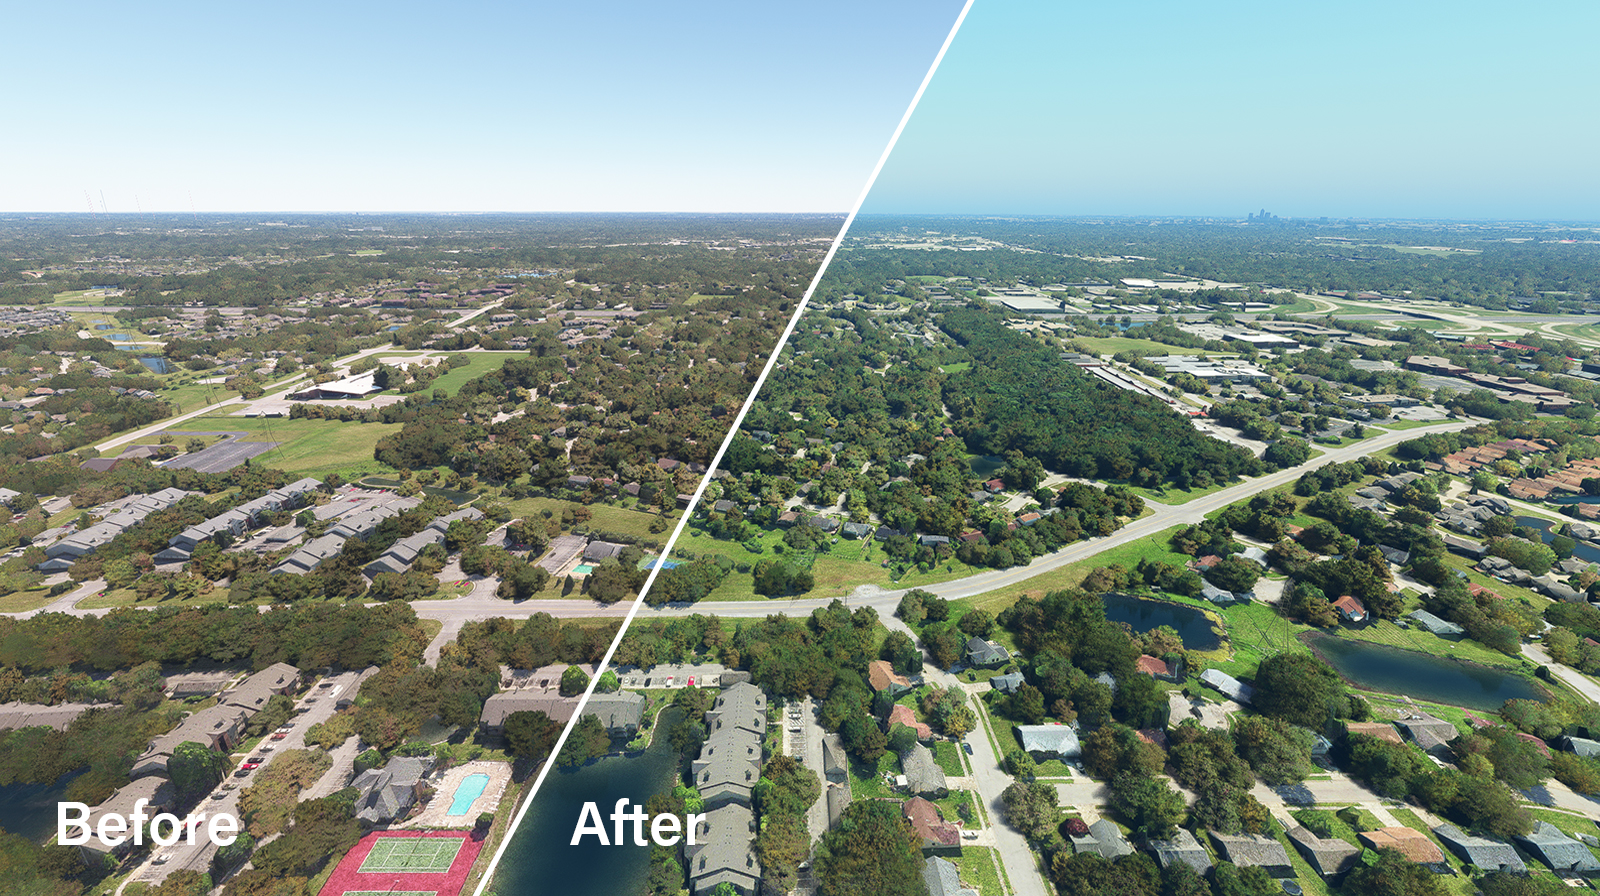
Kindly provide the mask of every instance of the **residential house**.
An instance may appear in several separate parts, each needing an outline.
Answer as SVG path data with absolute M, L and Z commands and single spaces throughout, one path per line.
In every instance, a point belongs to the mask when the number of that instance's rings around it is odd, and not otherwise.
M 1058 758 L 1063 759 L 1073 759 L 1081 757 L 1081 747 L 1077 729 L 1071 725 L 1047 724 L 1045 725 L 1020 725 L 1015 728 L 1020 739 L 1023 750 L 1038 759 Z
M 1442 871 L 1447 866 L 1442 850 L 1420 831 L 1404 826 L 1392 826 L 1359 833 L 1358 838 L 1363 845 L 1374 850 L 1385 848 L 1395 849 L 1413 863 L 1429 866 L 1436 866 L 1435 870 Z
M 1168 840 L 1149 841 L 1148 845 L 1155 853 L 1159 864 L 1163 870 L 1174 863 L 1182 863 L 1188 865 L 1198 874 L 1204 876 L 1213 866 L 1208 852 L 1188 829 L 1178 828 L 1175 836 Z
M 908 677 L 894 671 L 893 664 L 886 660 L 878 660 L 868 663 L 868 681 L 874 692 L 888 691 L 891 700 L 913 689 L 914 685 Z
M 1537 820 L 1534 831 L 1529 834 L 1516 836 L 1514 840 L 1558 873 L 1569 871 L 1587 874 L 1600 872 L 1600 863 L 1586 845 L 1571 838 L 1547 821 Z
M 1025 681 L 1023 674 L 1019 671 L 995 676 L 989 680 L 992 689 L 1008 695 L 1014 693 Z
M 1324 877 L 1341 874 L 1355 864 L 1361 850 L 1343 839 L 1319 837 L 1304 827 L 1298 825 L 1287 831 L 1289 839 L 1315 872 Z
M 1263 867 L 1273 878 L 1290 879 L 1295 877 L 1290 859 L 1282 843 L 1272 836 L 1263 834 L 1242 834 L 1234 835 L 1222 834 L 1212 831 L 1210 836 L 1218 851 L 1224 859 L 1239 867 Z
M 584 705 L 583 715 L 596 717 L 611 737 L 620 739 L 634 737 L 642 725 L 646 697 L 642 694 L 630 691 L 620 691 L 613 693 L 593 693 Z
M 896 703 L 892 708 L 887 718 L 887 728 L 892 731 L 895 724 L 900 724 L 910 728 L 914 731 L 918 740 L 926 741 L 932 739 L 932 732 L 930 726 L 916 719 L 914 711 L 908 706 Z
M 1427 611 L 1420 609 L 1407 614 L 1407 618 L 1412 620 L 1416 626 L 1442 638 L 1453 640 L 1458 640 L 1465 634 L 1465 630 L 1462 626 L 1442 619 Z
M 1212 687 L 1236 702 L 1248 705 L 1253 699 L 1253 688 L 1239 681 L 1232 676 L 1215 669 L 1206 669 L 1199 675 L 1201 682 Z
M 903 817 L 909 821 L 914 834 L 919 840 L 924 855 L 959 855 L 961 851 L 961 834 L 959 826 L 945 820 L 935 804 L 919 796 L 915 796 L 901 803 Z
M 951 861 L 935 856 L 925 858 L 922 871 L 923 881 L 929 896 L 977 896 L 976 891 L 961 886 L 957 867 Z
M 1364 623 L 1368 618 L 1367 611 L 1362 602 L 1350 595 L 1344 595 L 1331 602 L 1343 621 L 1354 624 Z
M 935 761 L 932 751 L 922 743 L 917 743 L 900 756 L 903 774 L 907 787 L 912 794 L 940 798 L 948 794 L 948 787 L 943 769 Z
M 1005 647 L 995 642 L 976 637 L 972 637 L 965 645 L 964 658 L 969 665 L 982 668 L 991 668 L 1003 665 L 1011 661 L 1011 655 Z
M 102 819 L 110 815 L 116 815 L 126 818 L 132 814 L 135 804 L 143 800 L 145 814 L 152 815 L 171 808 L 175 801 L 175 791 L 165 777 L 152 777 L 137 778 L 117 790 L 107 799 L 91 809 L 87 821 L 90 831 L 98 831 Z M 123 854 L 132 848 L 132 836 L 115 847 L 107 846 L 97 835 L 91 837 L 79 848 L 91 857 Z
M 1109 820 L 1103 818 L 1089 826 L 1089 836 L 1070 838 L 1076 853 L 1093 852 L 1108 860 L 1114 860 L 1122 856 L 1132 854 L 1135 850 L 1117 825 Z
M 1522 858 L 1510 844 L 1499 840 L 1467 834 L 1451 824 L 1441 824 L 1433 829 L 1434 836 L 1463 861 L 1487 872 L 1498 871 L 1521 874 L 1527 871 Z

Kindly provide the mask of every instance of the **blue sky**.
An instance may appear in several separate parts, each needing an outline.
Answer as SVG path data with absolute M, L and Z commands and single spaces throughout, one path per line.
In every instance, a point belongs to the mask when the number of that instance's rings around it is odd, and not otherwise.
M 87 211 L 85 195 L 114 212 L 170 210 L 848 211 L 962 5 L 954 0 L 809 0 L 805 3 L 721 2 L 401 2 L 273 3 L 107 3 L 23 4 L 7 14 L 8 46 L 0 67 L 7 89 L 7 137 L 0 146 L 6 177 L 0 211 Z
M 1264 207 L 1278 215 L 1600 220 L 1600 172 L 1593 163 L 1600 130 L 1594 95 L 1593 37 L 1600 29 L 1600 5 L 1588 0 L 1519 4 L 1475 0 L 1317 3 L 1129 0 L 1121 3 L 977 1 L 867 202 L 866 212 L 1241 216 Z

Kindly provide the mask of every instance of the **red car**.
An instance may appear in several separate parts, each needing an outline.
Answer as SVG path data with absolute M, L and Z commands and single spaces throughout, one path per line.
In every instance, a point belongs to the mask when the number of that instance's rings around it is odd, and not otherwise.
M 241 766 L 241 770 L 247 771 L 251 771 L 261 766 L 261 761 L 252 760 L 246 762 Z
M 271 740 L 280 740 L 284 739 L 288 736 L 286 732 L 278 732 L 271 735 Z

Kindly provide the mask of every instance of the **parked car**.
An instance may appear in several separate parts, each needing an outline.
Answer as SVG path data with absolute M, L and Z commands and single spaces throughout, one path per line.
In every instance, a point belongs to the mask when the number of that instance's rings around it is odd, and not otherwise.
M 171 853 L 162 853 L 153 858 L 153 864 L 159 865 L 167 863 L 171 857 Z
M 288 735 L 288 733 L 283 731 L 278 731 L 270 736 L 270 740 L 284 740 Z
M 262 763 L 259 758 L 252 758 L 244 763 L 240 769 L 246 772 L 259 768 Z

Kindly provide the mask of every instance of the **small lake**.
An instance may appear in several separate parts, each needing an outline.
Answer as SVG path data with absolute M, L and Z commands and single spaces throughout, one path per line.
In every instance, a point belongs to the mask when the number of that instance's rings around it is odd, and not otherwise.
M 1126 623 L 1137 633 L 1143 633 L 1165 625 L 1175 629 L 1188 650 L 1216 650 L 1221 643 L 1219 634 L 1208 617 L 1198 609 L 1182 604 L 1119 593 L 1101 594 L 1108 619 L 1115 622 Z
M 1559 524 L 1544 519 L 1525 516 L 1517 516 L 1516 525 L 1520 527 L 1531 527 L 1541 530 L 1541 539 L 1545 544 L 1549 544 L 1555 536 L 1554 529 L 1559 528 Z M 1572 554 L 1575 558 L 1592 563 L 1600 563 L 1600 549 L 1579 540 Z
M 677 756 L 664 733 L 641 755 L 608 757 L 571 772 L 553 767 L 511 842 L 495 876 L 493 890 L 502 896 L 545 896 L 559 892 L 563 896 L 628 896 L 641 892 L 649 870 L 650 848 L 631 845 L 600 846 L 595 837 L 585 837 L 582 846 L 569 845 L 584 802 L 596 802 L 607 819 L 619 798 L 642 805 L 654 794 L 671 789 L 677 780 Z M 660 716 L 657 725 L 669 729 L 676 711 L 669 709 Z
M 1497 711 L 1505 701 L 1513 699 L 1544 699 L 1541 691 L 1525 676 L 1480 665 L 1372 643 L 1314 633 L 1302 637 L 1309 647 L 1356 687 L 1415 698 L 1421 700 L 1483 711 Z
M 1600 495 L 1578 495 L 1564 494 L 1559 496 L 1553 495 L 1546 499 L 1549 503 L 1560 505 L 1587 504 L 1600 503 Z
M 142 364 L 154 373 L 159 374 L 164 374 L 172 372 L 174 368 L 167 359 L 160 357 L 142 357 L 137 359 Z
M 987 479 L 992 478 L 994 474 L 1005 466 L 1005 461 L 1003 457 L 995 455 L 988 456 L 975 456 L 970 461 L 970 466 L 974 474 Z
M 17 783 L 0 787 L 0 828 L 36 843 L 54 835 L 57 813 L 57 803 L 63 798 L 68 787 L 84 770 L 80 769 L 65 775 L 52 784 L 37 784 Z

